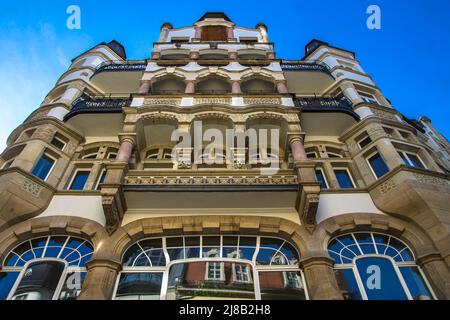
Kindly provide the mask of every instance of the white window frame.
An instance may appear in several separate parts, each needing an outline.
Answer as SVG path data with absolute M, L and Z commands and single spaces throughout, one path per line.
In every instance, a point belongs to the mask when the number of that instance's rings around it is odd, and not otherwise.
M 57 161 L 56 157 L 53 156 L 48 153 L 50 152 L 44 151 L 41 155 L 37 160 L 34 165 L 31 171 L 34 171 L 35 167 L 39 161 L 44 155 L 53 160 L 53 163 L 46 176 L 45 179 L 43 179 L 44 182 L 47 181 L 47 180 L 52 172 L 57 162 Z
M 99 151 L 91 153 L 84 155 L 83 154 L 82 160 L 95 160 L 97 158 L 98 152 Z M 92 158 L 90 157 L 94 156 L 96 157 Z
M 347 167 L 333 167 L 333 172 L 335 175 L 336 176 L 336 171 L 339 170 L 343 170 L 347 171 L 347 173 L 353 186 L 352 190 L 353 189 L 356 189 L 357 187 L 354 180 L 352 175 L 350 171 Z M 336 179 L 338 183 L 339 185 L 339 179 L 338 181 L 337 176 Z M 343 189 L 340 185 L 338 186 L 340 187 L 338 188 Z
M 250 265 L 248 264 L 232 263 L 232 278 L 233 282 L 240 283 L 251 283 L 253 282 L 251 276 L 249 268 Z M 242 267 L 245 266 L 245 275 L 247 278 L 247 280 L 242 280 L 238 279 L 238 274 L 237 267 Z M 241 270 L 240 273 L 243 273 Z
M 328 158 L 343 158 L 343 156 L 342 155 L 331 151 L 330 153 L 330 151 L 326 151 Z M 330 157 L 330 155 L 334 155 L 336 157 Z
M 397 150 L 398 152 L 403 154 L 403 155 L 407 160 L 410 166 L 410 167 L 414 168 L 423 169 L 414 166 L 412 161 L 411 160 L 408 155 L 410 154 L 416 156 L 421 163 L 425 169 L 429 169 L 428 168 L 422 159 L 417 153 L 400 150 Z
M 100 172 L 99 177 L 98 175 L 97 181 L 95 185 L 95 190 L 98 190 L 99 189 L 100 181 L 104 173 L 106 173 L 106 169 L 104 167 Z
M 311 152 L 307 152 L 306 155 L 308 159 L 314 159 L 319 158 L 318 153 L 317 151 L 309 151 Z M 314 154 L 315 156 L 314 158 L 310 158 L 307 156 L 311 154 Z
M 10 159 L 6 161 L 5 162 L 2 166 L 1 169 L 2 170 L 10 168 L 15 159 L 16 158 L 11 158 L 13 159 Z
M 247 264 L 252 268 L 252 277 L 254 288 L 255 300 L 261 300 L 261 292 L 259 284 L 259 272 L 300 272 L 301 277 L 306 300 L 310 299 L 307 285 L 303 270 L 297 265 L 256 265 L 256 259 L 260 249 L 260 241 L 261 237 L 268 238 L 281 239 L 277 237 L 250 235 L 241 235 L 244 237 L 256 237 L 255 251 L 251 260 L 226 258 L 221 257 L 223 250 L 223 237 L 228 235 L 216 235 L 220 237 L 220 257 L 208 258 L 201 257 L 203 249 L 203 235 L 185 235 L 162 237 L 155 238 L 162 238 L 162 248 L 166 261 L 166 266 L 144 267 L 134 267 L 124 266 L 117 276 L 112 296 L 113 301 L 117 293 L 119 283 L 122 273 L 163 273 L 160 297 L 161 300 L 165 300 L 167 295 L 169 271 L 173 265 L 194 262 L 216 262 L 227 263 L 225 262 Z M 181 259 L 170 261 L 169 255 L 167 251 L 166 239 L 173 237 L 183 237 L 183 244 L 185 244 L 185 237 L 200 236 L 200 242 L 199 249 L 200 257 L 195 258 Z M 238 248 L 240 248 L 240 235 L 238 235 Z M 138 241 L 141 241 L 153 238 L 144 238 Z M 296 250 L 298 255 L 301 254 Z M 207 236 L 215 236 L 212 234 Z M 285 239 L 281 247 L 286 241 Z M 187 246 L 183 245 L 184 249 Z
M 64 141 L 60 138 L 55 135 L 54 135 L 51 142 L 50 143 L 52 146 L 61 151 L 64 151 L 67 145 L 67 142 Z M 61 148 L 59 148 L 52 143 L 53 140 L 57 140 L 63 144 L 63 147 Z
M 362 150 L 367 147 L 373 142 L 371 138 L 367 133 L 366 135 L 365 135 L 361 138 L 356 141 L 356 143 L 357 143 L 360 150 Z M 371 141 L 364 147 L 361 146 L 361 142 L 362 142 L 367 139 L 368 139 Z
M 323 168 L 317 168 L 314 170 L 319 171 L 320 171 L 324 179 L 325 185 L 326 185 L 326 189 L 329 189 L 330 188 L 329 184 L 327 180 L 327 178 L 324 172 Z
M 384 175 L 383 176 L 377 177 L 377 176 L 369 160 L 374 156 L 377 154 L 381 157 L 388 169 L 388 171 L 385 175 L 388 174 L 390 171 L 389 167 L 386 162 L 384 158 L 378 150 L 375 151 L 371 153 L 366 157 L 365 158 L 366 162 L 368 165 L 375 179 L 377 180 L 383 177 Z
M 219 261 L 217 262 L 211 261 L 207 261 L 205 265 L 206 265 L 205 270 L 205 280 L 212 281 L 225 281 L 224 262 Z M 219 267 L 219 278 L 215 277 L 210 277 L 209 270 L 210 272 L 210 267 L 213 267 L 214 271 L 213 269 L 214 275 L 215 275 L 217 271 L 217 264 Z
M 359 96 L 363 99 L 362 100 L 366 102 L 367 103 L 371 103 L 380 104 L 378 100 L 375 95 L 361 91 L 358 91 Z
M 113 160 L 117 158 L 118 152 L 109 152 L 107 155 L 107 159 L 109 160 Z M 114 158 L 111 158 L 111 155 L 114 155 Z
M 81 191 L 85 190 L 86 185 L 92 170 L 93 169 L 77 168 L 74 172 L 71 179 L 69 184 L 68 185 L 67 190 L 72 191 Z M 84 185 L 82 190 L 72 190 L 71 188 L 74 180 L 77 175 L 78 171 L 79 172 L 82 171 L 89 172 L 88 178 L 87 179 L 85 185 Z

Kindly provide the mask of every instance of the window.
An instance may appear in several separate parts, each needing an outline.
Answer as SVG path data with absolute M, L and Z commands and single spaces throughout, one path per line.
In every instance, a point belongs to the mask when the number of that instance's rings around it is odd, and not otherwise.
M 339 236 L 333 239 L 328 246 L 329 255 L 335 260 L 335 269 L 338 283 L 346 298 L 352 300 L 406 300 L 435 299 L 434 295 L 419 267 L 415 263 L 414 255 L 407 245 L 392 236 L 376 233 L 365 233 L 361 232 Z
M 66 146 L 66 142 L 61 138 L 57 135 L 55 135 L 51 141 L 50 143 L 54 146 L 60 150 L 64 150 L 65 146 Z
M 51 156 L 46 153 L 44 153 L 35 165 L 32 171 L 32 174 L 44 181 L 46 180 L 50 173 L 56 161 Z
M 107 173 L 105 169 L 101 172 L 99 179 L 97 183 L 96 188 L 97 191 L 101 190 L 101 187 L 104 182 L 106 177 L 106 173 Z
M 372 171 L 376 178 L 379 178 L 389 172 L 389 170 L 384 160 L 379 153 L 375 153 L 367 159 Z
M 3 164 L 3 165 L 1 169 L 4 169 L 2 170 L 6 169 L 10 168 L 10 167 L 12 164 L 14 160 L 15 159 L 11 159 L 7 161 Z
M 91 153 L 87 154 L 82 157 L 83 160 L 89 160 L 96 159 L 97 157 L 97 152 L 93 153 Z
M 91 259 L 93 252 L 92 244 L 79 238 L 64 236 L 51 236 L 29 240 L 19 245 L 10 252 L 4 262 L 0 277 L 0 300 L 73 300 L 80 294 L 82 284 L 86 275 L 86 263 Z
M 201 40 L 202 41 L 217 41 L 226 42 L 228 38 L 227 33 L 227 28 L 224 26 L 204 26 L 206 27 L 202 27 Z
M 69 190 L 83 190 L 88 179 L 90 172 L 91 171 L 85 170 L 77 170 L 70 184 Z
M 116 159 L 117 156 L 117 152 L 109 152 L 107 156 L 107 159 L 113 160 Z
M 307 153 L 306 154 L 308 159 L 311 159 L 318 158 L 317 153 L 315 152 L 309 152 Z
M 213 235 L 209 236 L 188 235 L 160 238 L 154 238 L 142 240 L 129 247 L 122 259 L 122 270 L 118 278 L 114 295 L 116 299 L 193 299 L 197 298 L 244 299 L 306 299 L 307 295 L 304 285 L 303 273 L 299 268 L 299 256 L 297 250 L 287 241 L 278 238 L 244 235 Z M 258 279 L 259 274 L 259 283 L 255 283 L 254 279 Z
M 378 104 L 378 99 L 377 101 L 376 97 L 371 94 L 360 92 L 358 92 L 364 102 L 365 101 L 367 103 L 374 104 Z
M 417 154 L 402 151 L 398 151 L 399 154 L 403 161 L 404 161 L 405 165 L 416 168 L 426 169 L 426 167 L 420 158 Z
M 326 180 L 325 176 L 322 169 L 316 169 L 315 172 L 318 183 L 319 182 L 321 189 L 328 189 L 328 184 Z
M 371 138 L 367 135 L 365 135 L 365 136 L 358 140 L 357 143 L 359 145 L 360 149 L 363 149 L 372 142 Z
M 340 187 L 341 188 L 346 189 L 350 189 L 355 188 L 353 181 L 349 172 L 348 169 L 335 169 L 334 171 L 338 182 Z

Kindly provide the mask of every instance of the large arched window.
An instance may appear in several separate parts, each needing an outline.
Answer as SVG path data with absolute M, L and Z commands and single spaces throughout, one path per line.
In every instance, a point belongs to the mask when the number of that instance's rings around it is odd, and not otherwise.
M 338 236 L 329 243 L 328 252 L 335 261 L 335 267 L 338 283 L 347 299 L 364 300 L 390 300 L 435 299 L 434 295 L 421 270 L 415 263 L 414 255 L 405 243 L 391 236 L 377 233 L 359 232 Z
M 114 294 L 115 298 L 124 300 L 175 299 L 215 298 L 224 299 L 230 298 L 249 299 L 307 299 L 307 294 L 304 284 L 304 278 L 299 266 L 299 257 L 295 247 L 285 240 L 270 237 L 226 235 L 220 236 L 184 236 L 146 239 L 138 242 L 131 246 L 125 253 L 122 260 L 123 270 L 118 278 Z
M 4 262 L 0 275 L 0 300 L 69 300 L 76 299 L 80 292 L 82 283 L 86 275 L 86 263 L 92 258 L 93 248 L 89 242 L 78 238 L 65 236 L 49 236 L 29 240 L 17 246 L 9 253 Z

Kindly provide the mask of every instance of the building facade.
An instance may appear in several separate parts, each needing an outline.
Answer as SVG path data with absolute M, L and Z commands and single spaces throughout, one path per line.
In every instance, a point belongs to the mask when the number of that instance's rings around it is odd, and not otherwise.
M 75 58 L 42 103 L 10 136 L 0 159 L 0 299 L 402 299 L 450 299 L 450 149 L 448 141 L 433 128 L 430 119 L 410 120 L 398 112 L 360 65 L 354 53 L 315 39 L 306 45 L 302 60 L 283 60 L 277 56 L 264 23 L 252 28 L 238 27 L 224 13 L 208 12 L 191 27 L 176 28 L 165 22 L 147 60 L 127 60 L 124 47 L 116 41 L 101 43 Z

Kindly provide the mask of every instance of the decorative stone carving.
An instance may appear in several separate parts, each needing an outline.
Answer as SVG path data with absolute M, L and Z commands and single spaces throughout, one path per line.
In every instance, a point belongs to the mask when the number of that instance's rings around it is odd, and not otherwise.
M 23 190 L 29 193 L 33 196 L 37 198 L 40 194 L 42 190 L 42 186 L 39 185 L 31 180 L 27 179 L 25 179 L 23 183 L 22 188 Z
M 434 185 L 441 186 L 449 186 L 449 184 L 447 180 L 434 176 L 425 175 L 425 174 L 414 173 L 414 176 L 419 183 Z
M 198 177 L 188 176 L 183 177 L 177 176 L 129 176 L 125 177 L 125 184 L 130 185 L 206 185 L 204 184 L 213 185 L 268 185 L 272 184 L 277 185 L 298 185 L 298 180 L 296 175 L 288 176 L 281 175 L 279 176 L 217 176 L 213 177 L 209 176 Z
M 179 106 L 181 102 L 181 98 L 147 98 L 144 100 L 144 104 L 145 106 L 154 105 L 170 105 Z
M 194 104 L 231 104 L 231 98 L 225 97 L 202 97 L 200 98 L 195 98 L 194 100 Z
M 394 114 L 389 112 L 385 111 L 375 108 L 371 108 L 371 110 L 375 116 L 386 119 L 391 120 L 397 121 L 395 120 L 397 120 Z
M 395 182 L 391 180 L 387 180 L 387 181 L 383 183 L 378 187 L 378 191 L 383 194 L 385 194 L 397 187 L 396 183 Z
M 244 104 L 251 105 L 259 105 L 270 104 L 274 104 L 278 105 L 281 104 L 281 100 L 280 98 L 272 97 L 251 97 L 247 98 L 244 98 Z

